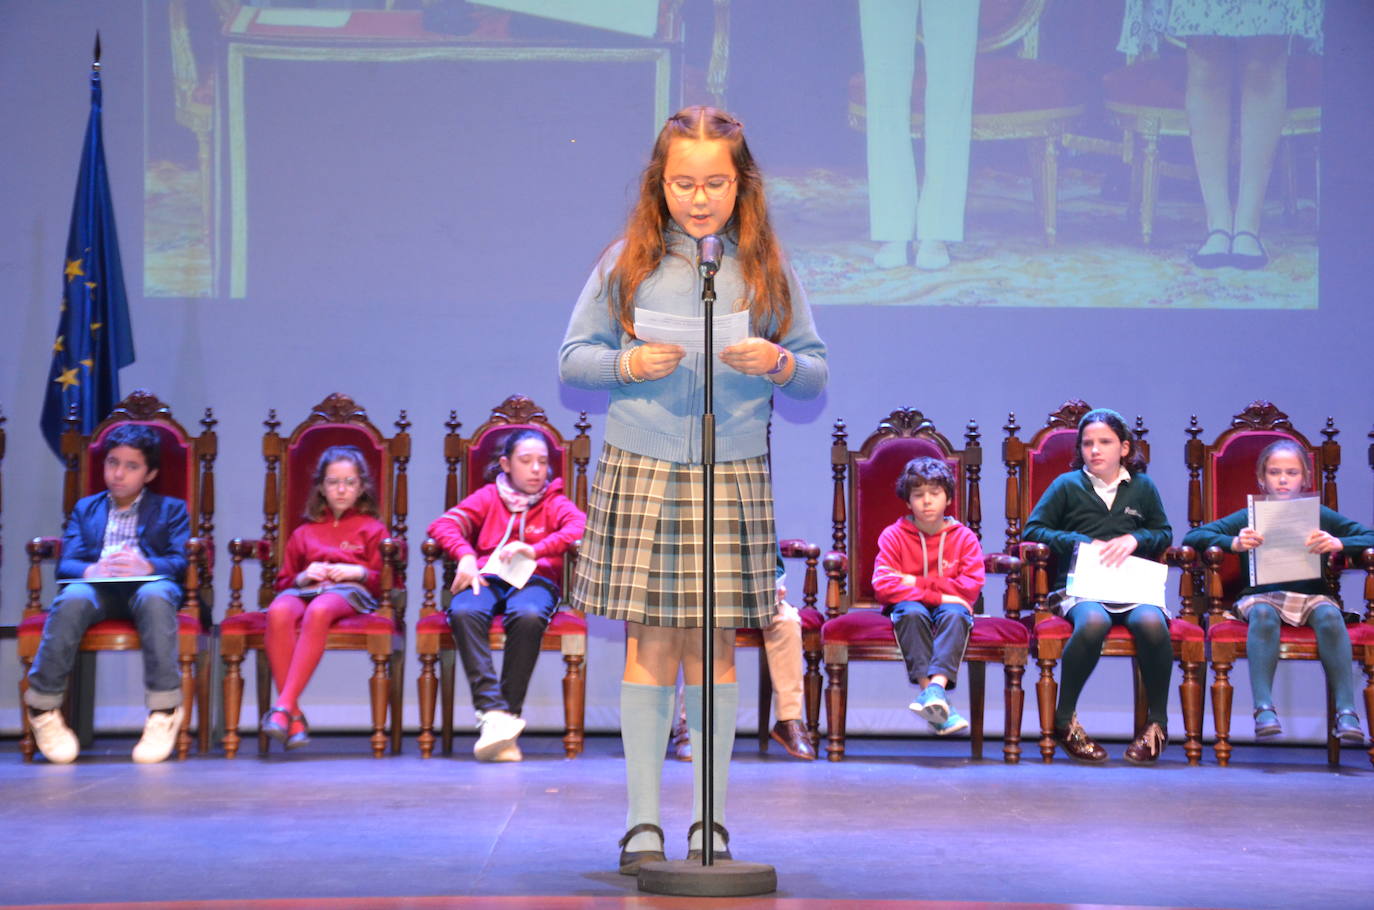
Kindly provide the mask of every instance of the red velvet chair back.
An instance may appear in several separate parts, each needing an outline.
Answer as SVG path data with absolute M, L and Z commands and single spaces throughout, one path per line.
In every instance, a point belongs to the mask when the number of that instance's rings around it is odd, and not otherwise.
M 469 444 L 464 472 L 464 490 L 471 493 L 487 483 L 495 480 L 495 474 L 500 472 L 498 461 L 510 435 L 525 429 L 532 429 L 542 433 L 549 450 L 549 482 L 571 473 L 567 461 L 570 455 L 557 431 L 550 426 L 530 423 L 512 424 L 494 424 L 488 423 Z
M 871 579 L 881 530 L 910 512 L 907 503 L 896 494 L 896 484 L 906 464 L 915 457 L 932 457 L 948 463 L 954 478 L 954 491 L 947 512 L 978 531 L 979 516 L 970 517 L 970 491 L 981 456 L 976 425 L 971 422 L 965 437 L 968 448 L 959 451 L 917 409 L 903 408 L 895 411 L 854 451 L 845 450 L 847 434 L 842 421 L 836 424 L 833 451 L 849 477 L 846 513 L 836 516 L 837 541 L 848 554 L 851 603 L 871 603 L 875 598 Z
M 284 544 L 295 528 L 305 521 L 305 508 L 314 486 L 313 480 L 320 456 L 331 446 L 352 446 L 362 452 L 374 488 L 380 520 L 390 528 L 390 459 L 385 440 L 374 425 L 355 423 L 339 423 L 330 421 L 303 425 L 297 428 L 286 444 L 286 453 L 281 466 L 282 511 L 279 536 Z
M 1202 431 L 1195 416 L 1191 417 L 1184 458 L 1189 469 L 1189 525 L 1193 528 L 1247 507 L 1247 496 L 1261 492 L 1257 477 L 1258 457 L 1267 446 L 1279 440 L 1292 440 L 1307 453 L 1312 491 L 1321 493 L 1323 505 L 1337 509 L 1335 475 L 1340 459 L 1335 426 L 1329 417 L 1321 433 L 1327 438 L 1323 443 L 1314 445 L 1307 437 L 1293 428 L 1287 415 L 1269 401 L 1257 400 L 1232 418 L 1231 426 L 1222 432 L 1209 444 L 1204 445 L 1200 438 Z M 1227 558 L 1222 565 L 1223 591 L 1232 600 L 1243 586 L 1239 558 Z
M 63 436 L 62 447 L 67 467 L 64 514 L 69 512 L 79 498 L 103 491 L 105 487 L 103 473 L 104 455 L 103 448 L 106 437 L 118 427 L 130 424 L 147 426 L 156 431 L 160 439 L 160 463 L 157 475 L 147 487 L 154 492 L 184 500 L 195 524 L 191 530 L 194 536 L 209 537 L 213 531 L 213 487 L 211 471 L 217 447 L 216 435 L 213 429 L 217 422 L 208 408 L 201 420 L 202 434 L 194 437 L 172 415 L 168 406 L 147 390 L 136 390 L 119 403 L 88 437 L 81 435 L 74 420 L 70 422 Z
M 549 446 L 550 460 L 550 479 L 563 478 L 565 487 L 564 492 L 580 509 L 586 510 L 586 467 L 590 457 L 590 441 L 585 432 L 590 428 L 584 412 L 575 426 L 579 433 L 570 440 L 551 424 L 542 408 L 526 396 L 513 394 L 493 409 L 488 419 L 466 439 L 458 435 L 460 424 L 453 412 L 446 423 L 445 452 L 447 471 L 445 509 L 450 508 L 463 498 L 489 482 L 488 474 L 498 458 L 510 433 L 525 429 L 535 429 L 543 434 Z

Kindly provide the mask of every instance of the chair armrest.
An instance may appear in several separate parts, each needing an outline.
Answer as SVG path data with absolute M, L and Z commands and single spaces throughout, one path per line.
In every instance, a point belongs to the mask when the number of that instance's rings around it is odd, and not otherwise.
M 29 559 L 29 566 L 27 576 L 27 598 L 23 615 L 28 616 L 42 612 L 42 570 L 41 565 L 44 560 L 60 558 L 61 549 L 61 539 L 53 537 L 35 537 L 26 543 L 25 549 Z
M 1003 574 L 1012 574 L 1020 572 L 1023 566 L 1023 560 L 1019 557 L 1002 553 L 984 554 L 984 569 L 986 573 Z
M 54 559 L 60 557 L 61 545 L 61 539 L 56 537 L 36 537 L 27 542 L 25 549 L 31 561 L 38 561 L 46 559 Z
M 408 564 L 408 545 L 405 538 L 386 537 L 381 541 L 380 548 L 384 561 L 389 562 L 399 575 L 403 576 Z
M 237 560 L 252 559 L 262 560 L 266 558 L 270 545 L 269 541 L 261 539 L 253 539 L 233 538 L 228 542 L 227 549 L 230 555 Z
M 1192 546 L 1171 546 L 1161 555 L 1161 561 L 1169 566 L 1185 569 L 1191 569 L 1196 567 L 1198 559 L 1197 551 Z
M 819 558 L 822 552 L 818 545 L 805 540 L 793 538 L 779 541 L 779 548 L 783 558 Z

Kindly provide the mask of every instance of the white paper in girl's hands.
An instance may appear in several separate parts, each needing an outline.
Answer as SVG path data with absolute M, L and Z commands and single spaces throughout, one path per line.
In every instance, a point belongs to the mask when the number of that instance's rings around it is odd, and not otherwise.
M 704 353 L 704 316 L 682 316 L 635 307 L 634 328 L 636 337 L 643 342 L 673 344 L 680 346 L 688 353 Z M 717 354 L 726 347 L 739 343 L 749 337 L 749 313 L 746 309 L 725 314 L 716 314 L 713 319 L 713 349 Z
M 1251 494 L 1248 498 L 1249 523 L 1263 538 L 1263 544 L 1250 552 L 1249 564 L 1250 574 L 1249 583 L 1253 586 L 1321 578 L 1321 556 L 1308 550 L 1307 539 L 1320 526 L 1320 502 L 1317 496 L 1277 497 Z
M 1164 605 L 1167 579 L 1167 567 L 1161 563 L 1129 555 L 1121 565 L 1109 568 L 1102 564 L 1102 553 L 1105 543 L 1099 540 L 1078 544 L 1072 569 L 1068 577 L 1066 593 L 1081 600 L 1109 603 Z
M 537 564 L 535 559 L 519 552 L 510 552 L 507 559 L 500 559 L 495 552 L 479 570 L 480 575 L 498 577 L 517 589 L 522 589 L 532 575 Z

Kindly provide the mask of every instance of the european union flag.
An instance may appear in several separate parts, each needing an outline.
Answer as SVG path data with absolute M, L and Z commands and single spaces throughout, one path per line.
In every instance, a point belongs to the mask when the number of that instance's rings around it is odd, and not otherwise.
M 91 78 L 91 106 L 69 232 L 63 279 L 63 298 L 41 418 L 42 431 L 54 453 L 61 457 L 60 440 L 66 417 L 74 406 L 83 433 L 90 433 L 120 400 L 118 371 L 135 360 L 134 348 L 103 148 L 101 120 L 101 91 L 98 36 Z

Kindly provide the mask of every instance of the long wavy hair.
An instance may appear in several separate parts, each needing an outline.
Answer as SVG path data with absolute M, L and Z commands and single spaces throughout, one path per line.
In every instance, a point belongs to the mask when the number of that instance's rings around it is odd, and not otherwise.
M 327 447 L 320 455 L 312 480 L 312 487 L 304 509 L 304 517 L 310 521 L 319 521 L 330 513 L 329 507 L 323 493 L 323 485 L 327 468 L 335 462 L 347 462 L 354 465 L 361 482 L 360 495 L 352 508 L 359 513 L 375 517 L 379 516 L 376 487 L 365 457 L 357 447 L 349 445 Z
M 669 147 L 676 138 L 726 141 L 737 175 L 735 208 L 725 230 L 738 245 L 738 259 L 747 289 L 753 331 L 776 341 L 789 331 L 792 315 L 792 301 L 779 246 L 769 218 L 761 172 L 746 143 L 741 122 L 724 111 L 709 106 L 691 106 L 669 117 L 657 138 L 650 161 L 642 173 L 638 199 L 627 220 L 622 251 L 607 279 L 610 285 L 609 307 L 625 332 L 633 336 L 634 297 L 641 283 L 657 269 L 667 252 L 666 232 L 670 217 L 665 196 L 664 175 Z

